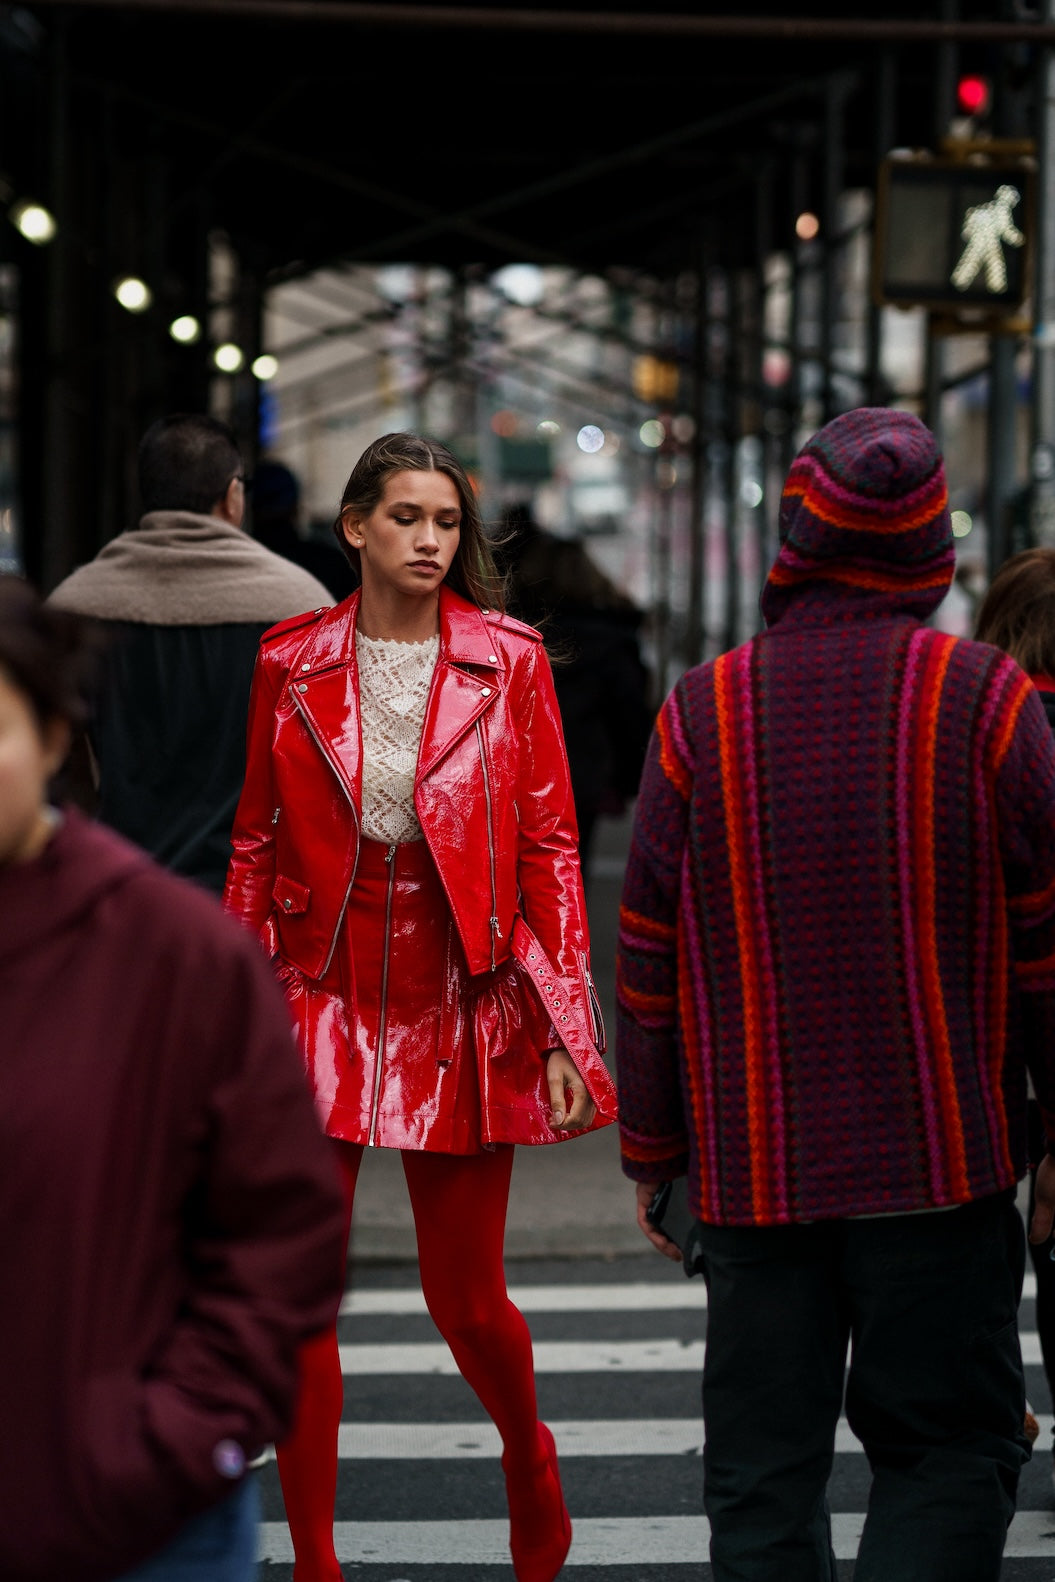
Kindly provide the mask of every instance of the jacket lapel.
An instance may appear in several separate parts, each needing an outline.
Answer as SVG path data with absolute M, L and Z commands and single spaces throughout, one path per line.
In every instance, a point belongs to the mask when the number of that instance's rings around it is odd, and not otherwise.
M 443 587 L 440 597 L 440 650 L 427 702 L 415 780 L 420 783 L 484 714 L 492 708 L 499 696 L 503 669 L 502 661 L 481 611 L 452 591 Z
M 355 630 L 359 599 L 355 594 L 349 607 L 340 607 L 339 619 L 324 618 L 314 629 L 290 670 L 288 683 L 292 698 L 317 744 L 335 771 L 358 817 L 361 811 L 362 742 L 358 697 L 358 678 L 355 651 Z

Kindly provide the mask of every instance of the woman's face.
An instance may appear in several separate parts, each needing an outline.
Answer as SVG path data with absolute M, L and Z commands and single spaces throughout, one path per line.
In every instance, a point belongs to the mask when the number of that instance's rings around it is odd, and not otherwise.
M 461 508 L 457 488 L 447 475 L 439 471 L 400 470 L 389 476 L 379 503 L 368 516 L 356 516 L 349 507 L 343 518 L 343 530 L 349 543 L 359 551 L 364 591 L 382 591 L 417 597 L 436 593 L 452 564 L 460 539 Z
M 4 671 L 0 668 L 0 866 L 26 860 L 36 855 L 46 844 L 51 828 L 46 809 L 48 783 L 61 764 L 68 742 L 68 729 L 64 723 L 56 720 L 42 730 L 35 713 L 25 694 L 12 683 Z

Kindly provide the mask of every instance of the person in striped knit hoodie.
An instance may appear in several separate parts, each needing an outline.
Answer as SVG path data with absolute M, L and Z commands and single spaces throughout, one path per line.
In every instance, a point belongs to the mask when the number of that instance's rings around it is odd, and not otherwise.
M 826 1491 L 843 1397 L 850 1428 L 864 1444 L 873 1474 L 856 1582 L 987 1582 L 996 1579 L 1028 1442 L 1023 1433 L 1025 1393 L 1016 1317 L 1026 1251 L 1015 1186 L 1026 1171 L 1027 1067 L 1055 1150 L 1055 747 L 1037 690 L 1009 655 L 926 624 L 950 585 L 954 561 L 943 461 L 929 429 L 904 411 L 863 408 L 839 416 L 813 436 L 794 461 L 782 493 L 779 552 L 762 593 L 764 632 L 682 676 L 661 708 L 642 780 L 623 892 L 617 966 L 617 1066 L 623 1171 L 637 1183 L 638 1221 L 660 1251 L 677 1254 L 644 1216 L 657 1185 L 686 1174 L 709 1297 L 704 1387 L 704 1494 L 715 1582 L 836 1578 Z M 1033 1236 L 1049 1235 L 1055 1203 L 1055 1159 L 1039 1165 Z

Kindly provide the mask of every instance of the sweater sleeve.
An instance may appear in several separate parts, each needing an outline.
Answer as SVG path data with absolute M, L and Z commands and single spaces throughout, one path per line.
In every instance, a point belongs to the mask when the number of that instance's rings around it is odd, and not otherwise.
M 284 1002 L 256 945 L 238 938 L 235 948 L 216 948 L 212 963 L 185 987 L 199 1001 L 188 1003 L 188 1058 L 211 1088 L 201 1112 L 197 1173 L 182 1207 L 188 1285 L 180 1308 L 143 1381 L 146 1431 L 160 1451 L 203 1496 L 216 1498 L 236 1470 L 222 1460 L 223 1447 L 233 1444 L 247 1456 L 289 1431 L 296 1395 L 298 1345 L 334 1322 L 344 1285 L 346 1236 L 343 1197 L 331 1147 L 318 1127 Z
M 1005 677 L 1000 726 L 995 739 L 1000 834 L 1010 925 L 1010 945 L 1019 996 L 1025 1056 L 1044 1119 L 1048 1142 L 1055 1150 L 1055 742 L 1036 688 L 1013 666 Z
M 677 1032 L 677 921 L 681 870 L 688 831 L 688 816 L 692 784 L 692 757 L 683 682 L 665 702 L 653 731 L 638 796 L 622 899 L 616 963 L 617 1065 L 622 1168 L 630 1178 L 646 1181 L 670 1179 L 685 1173 L 688 1167 L 688 1132 L 681 1087 Z

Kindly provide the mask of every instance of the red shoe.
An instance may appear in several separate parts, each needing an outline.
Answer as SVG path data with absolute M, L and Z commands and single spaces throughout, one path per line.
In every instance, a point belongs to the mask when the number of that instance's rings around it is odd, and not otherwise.
M 555 1446 L 550 1429 L 540 1422 L 537 1431 L 541 1456 L 527 1476 L 512 1476 L 506 1465 L 507 1457 L 501 1458 L 506 1477 L 510 1519 L 510 1549 L 517 1582 L 554 1582 L 562 1568 L 571 1544 L 572 1526 L 562 1493 Z

